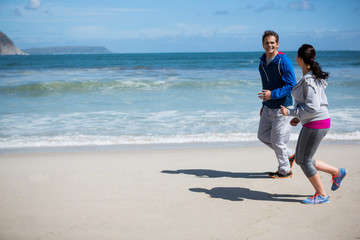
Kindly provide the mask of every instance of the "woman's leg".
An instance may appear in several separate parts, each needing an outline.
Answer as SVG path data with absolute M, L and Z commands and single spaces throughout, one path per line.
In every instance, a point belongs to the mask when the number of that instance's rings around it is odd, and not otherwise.
M 308 178 L 311 183 L 315 189 L 317 193 L 323 196 L 326 196 L 326 192 L 323 186 L 319 173 L 317 173 L 313 176 Z
M 333 166 L 322 161 L 323 160 L 316 159 L 315 162 L 315 168 L 319 171 L 325 172 L 332 175 L 333 176 L 338 174 L 339 173 L 339 169 Z
M 339 173 L 339 169 L 333 166 L 322 161 L 323 160 L 316 159 L 315 162 L 315 168 L 319 171 L 325 172 L 332 175 L 333 176 L 338 174 Z M 314 187 L 317 193 L 318 193 L 323 196 L 327 195 L 326 194 L 319 174 L 318 172 L 315 176 L 309 178 L 310 181 Z
M 316 161 L 313 158 L 313 157 L 321 141 L 326 134 L 329 129 L 312 129 L 303 127 L 300 133 L 296 149 L 296 162 L 302 169 L 304 173 L 309 179 L 314 188 L 315 188 L 316 192 L 324 196 L 327 195 L 323 187 L 322 182 L 318 173 L 317 170 L 334 170 L 332 169 L 327 169 L 328 165 L 321 161 L 319 161 L 317 165 Z M 315 168 L 318 164 L 319 169 Z

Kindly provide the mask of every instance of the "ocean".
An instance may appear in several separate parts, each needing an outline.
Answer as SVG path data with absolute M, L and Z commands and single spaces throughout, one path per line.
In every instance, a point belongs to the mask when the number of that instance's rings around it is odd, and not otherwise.
M 78 55 L 52 55 L 0 56 L 0 153 L 56 150 L 63 151 L 103 149 L 122 149 L 151 147 L 217 146 L 241 146 L 260 143 L 256 138 L 261 102 L 257 95 L 262 89 L 258 68 L 261 52 L 232 52 L 228 53 L 181 53 Z M 333 126 L 323 142 L 333 141 L 360 144 L 360 51 L 318 51 L 317 60 L 325 71 L 331 72 L 328 82 L 327 94 Z M 293 62 L 297 80 L 302 76 L 301 69 L 295 64 L 296 52 L 285 52 Z M 296 141 L 301 126 L 292 129 L 291 141 Z

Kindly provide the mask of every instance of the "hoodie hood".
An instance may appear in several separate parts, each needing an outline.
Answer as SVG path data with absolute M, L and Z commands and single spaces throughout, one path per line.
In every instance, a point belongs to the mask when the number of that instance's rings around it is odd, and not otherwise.
M 284 53 L 279 51 L 278 53 L 272 61 L 271 63 L 278 63 L 281 58 L 285 55 Z M 262 63 L 266 64 L 266 53 L 264 53 L 261 57 L 261 59 L 260 57 Z

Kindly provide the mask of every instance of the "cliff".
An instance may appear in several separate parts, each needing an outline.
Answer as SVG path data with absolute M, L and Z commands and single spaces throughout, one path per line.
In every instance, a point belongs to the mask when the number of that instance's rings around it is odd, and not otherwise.
M 109 54 L 114 53 L 104 47 L 90 46 L 76 46 L 56 47 L 36 48 L 24 49 L 24 52 L 15 46 L 11 39 L 7 37 L 7 35 L 0 31 L 0 55 L 26 55 L 30 54 L 35 55 L 47 55 L 70 54 Z
M 83 46 L 67 46 L 65 47 L 56 47 L 36 48 L 25 49 L 23 50 L 32 55 L 52 55 L 71 54 L 108 54 L 112 53 L 111 51 L 104 47 Z
M 4 33 L 0 31 L 0 55 L 27 55 L 27 53 L 25 53 L 15 46 L 11 39 L 7 37 Z

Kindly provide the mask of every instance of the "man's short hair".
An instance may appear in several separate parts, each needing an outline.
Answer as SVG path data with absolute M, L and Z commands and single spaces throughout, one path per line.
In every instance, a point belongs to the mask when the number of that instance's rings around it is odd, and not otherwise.
M 268 31 L 265 31 L 262 38 L 262 42 L 264 43 L 265 39 L 266 38 L 270 36 L 274 36 L 276 38 L 276 42 L 279 43 L 279 38 L 278 34 L 274 31 L 270 30 L 266 30 Z

